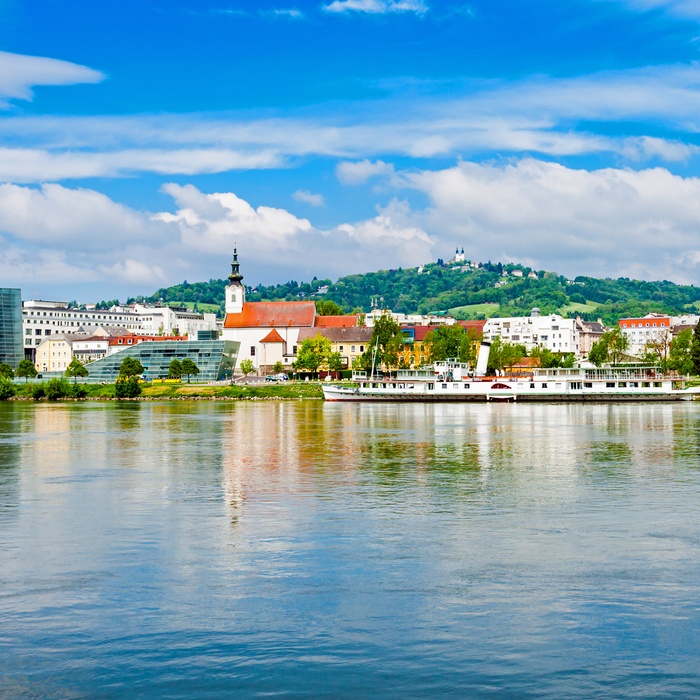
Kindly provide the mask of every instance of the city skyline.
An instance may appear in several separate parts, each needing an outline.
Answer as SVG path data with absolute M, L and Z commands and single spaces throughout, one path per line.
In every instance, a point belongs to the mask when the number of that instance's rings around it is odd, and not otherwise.
M 700 130 L 700 5 L 682 0 L 574 0 L 561 6 L 550 2 L 393 0 L 158 2 L 56 3 L 50 0 L 5 0 L 0 3 L 0 272 L 3 286 L 22 288 L 24 298 L 57 298 L 89 301 L 151 293 L 163 285 L 225 277 L 235 241 L 247 284 L 255 285 L 413 266 L 451 256 L 457 245 L 470 259 L 515 262 L 568 275 L 621 276 L 699 284 Z

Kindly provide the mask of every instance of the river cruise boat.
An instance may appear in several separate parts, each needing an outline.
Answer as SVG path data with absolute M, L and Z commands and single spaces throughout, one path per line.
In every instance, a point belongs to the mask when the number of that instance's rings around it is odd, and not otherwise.
M 322 387 L 326 401 L 403 401 L 426 402 L 514 401 L 564 402 L 585 401 L 603 402 L 612 401 L 665 401 L 694 399 L 700 392 L 700 387 L 686 388 L 684 378 L 665 374 L 653 367 L 576 368 L 536 369 L 517 375 L 481 376 L 466 364 L 453 361 L 437 362 L 429 369 L 399 370 L 396 377 L 369 377 L 363 373 L 355 373 L 353 377 L 355 386 L 329 385 Z

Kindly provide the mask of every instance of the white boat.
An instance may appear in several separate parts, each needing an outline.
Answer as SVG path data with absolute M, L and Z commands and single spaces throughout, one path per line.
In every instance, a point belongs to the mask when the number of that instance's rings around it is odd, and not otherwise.
M 537 369 L 519 374 L 484 375 L 489 348 L 487 342 L 483 344 L 476 370 L 456 361 L 436 362 L 431 368 L 415 370 L 398 370 L 396 377 L 368 377 L 362 373 L 354 373 L 354 386 L 328 385 L 323 387 L 325 401 L 410 401 L 414 402 L 525 401 L 553 402 L 594 401 L 656 401 L 689 400 L 700 394 L 700 387 L 687 388 L 683 377 L 664 373 L 654 367 L 629 367 Z

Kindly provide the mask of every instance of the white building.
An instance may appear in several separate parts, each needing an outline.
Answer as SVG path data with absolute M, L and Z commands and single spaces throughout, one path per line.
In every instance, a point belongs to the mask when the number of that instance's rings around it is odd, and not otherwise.
M 126 307 L 113 307 L 109 310 L 70 308 L 67 302 L 34 300 L 23 301 L 23 332 L 25 355 L 29 350 L 33 356 L 36 348 L 49 336 L 65 333 L 81 333 L 91 335 L 99 328 L 117 327 L 138 335 L 167 335 L 172 334 L 185 335 L 196 339 L 198 331 L 217 331 L 216 315 L 212 313 L 200 313 L 181 308 L 175 308 L 156 306 L 135 305 Z
M 618 325 L 622 334 L 628 339 L 628 348 L 627 352 L 631 355 L 638 357 L 644 354 L 647 350 L 649 345 L 661 345 L 664 349 L 669 347 L 672 337 L 672 320 L 670 316 L 652 313 L 640 318 L 626 318 L 618 320 Z
M 396 313 L 386 309 L 375 308 L 365 315 L 365 325 L 370 328 L 374 326 L 376 320 L 384 316 L 390 316 L 399 326 L 415 326 L 438 325 L 453 325 L 456 323 L 455 319 L 449 316 L 410 314 Z
M 539 308 L 533 308 L 530 317 L 490 318 L 486 323 L 483 330 L 484 340 L 492 340 L 499 336 L 503 342 L 514 344 L 520 344 L 526 347 L 528 351 L 536 347 L 546 348 L 556 353 L 573 353 L 580 357 L 580 344 L 575 319 L 566 319 L 556 314 L 541 316 Z

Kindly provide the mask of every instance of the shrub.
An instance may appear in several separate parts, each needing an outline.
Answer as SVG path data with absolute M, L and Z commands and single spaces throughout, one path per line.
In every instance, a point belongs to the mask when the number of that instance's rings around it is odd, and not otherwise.
M 59 378 L 49 379 L 47 383 L 45 392 L 48 400 L 55 401 L 68 396 L 70 391 L 70 385 L 65 379 Z
M 32 387 L 31 395 L 34 400 L 39 400 L 45 396 L 46 392 L 43 384 L 38 384 Z
M 118 378 L 115 384 L 115 396 L 118 398 L 135 398 L 141 394 L 141 387 L 137 377 L 133 376 L 129 377 Z
M 15 395 L 15 388 L 13 384 L 9 381 L 5 380 L 0 380 L 0 400 L 7 400 L 11 398 Z
M 72 398 L 81 399 L 85 398 L 88 393 L 86 389 L 83 385 L 71 384 L 68 390 L 68 396 Z

